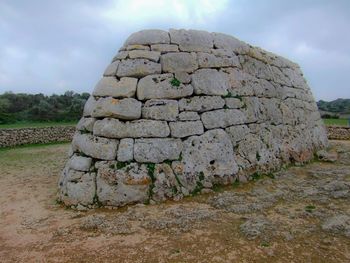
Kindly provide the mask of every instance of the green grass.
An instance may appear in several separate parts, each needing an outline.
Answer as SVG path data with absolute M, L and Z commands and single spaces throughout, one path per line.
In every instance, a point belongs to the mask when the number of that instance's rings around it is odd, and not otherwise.
M 43 127 L 62 126 L 74 126 L 78 123 L 76 122 L 17 122 L 19 123 L 9 124 L 0 124 L 0 129 L 20 128 L 32 128 Z
M 328 126 L 335 125 L 344 126 L 348 126 L 348 120 L 346 119 L 323 119 L 325 125 Z

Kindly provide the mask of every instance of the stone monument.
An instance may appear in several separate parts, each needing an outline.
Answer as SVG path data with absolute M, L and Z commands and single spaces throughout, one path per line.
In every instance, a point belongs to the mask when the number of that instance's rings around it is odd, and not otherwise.
M 168 199 L 178 200 L 186 196 L 208 191 L 216 185 L 225 185 L 238 181 L 246 181 L 255 173 L 271 173 L 290 163 L 303 163 L 312 159 L 316 151 L 327 146 L 327 137 L 313 96 L 298 65 L 284 58 L 248 44 L 228 35 L 195 30 L 172 30 L 168 32 L 160 30 L 146 30 L 134 33 L 129 37 L 105 71 L 85 105 L 83 116 L 77 126 L 69 155 L 69 159 L 59 180 L 59 197 L 66 205 L 92 207 L 103 205 L 117 207 L 133 203 L 159 202 Z

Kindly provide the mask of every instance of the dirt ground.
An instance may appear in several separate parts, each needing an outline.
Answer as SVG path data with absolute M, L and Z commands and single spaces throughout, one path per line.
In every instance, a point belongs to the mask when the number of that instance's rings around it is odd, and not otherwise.
M 98 209 L 91 211 L 76 211 L 65 208 L 55 202 L 58 176 L 67 158 L 68 144 L 18 148 L 0 151 L 0 262 L 291 262 L 350 262 L 350 141 L 332 141 L 332 148 L 338 155 L 338 161 L 334 163 L 324 162 L 314 162 L 301 167 L 293 167 L 272 175 L 262 177 L 248 183 L 226 187 L 210 194 L 187 198 L 178 202 L 169 202 L 157 205 L 135 205 L 116 210 Z

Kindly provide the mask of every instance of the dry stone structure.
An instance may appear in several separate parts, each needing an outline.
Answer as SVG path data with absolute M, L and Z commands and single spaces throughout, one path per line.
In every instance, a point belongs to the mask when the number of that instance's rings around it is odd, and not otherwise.
M 312 159 L 315 152 L 328 144 L 327 136 L 311 92 L 298 65 L 284 58 L 245 43 L 228 35 L 195 30 L 146 30 L 132 34 L 106 69 L 101 79 L 96 85 L 85 106 L 84 113 L 73 139 L 70 157 L 59 181 L 60 197 L 65 204 L 92 207 L 96 205 L 111 206 L 121 206 L 132 203 L 177 199 L 196 193 L 209 191 L 215 184 L 227 185 L 237 180 L 246 181 L 254 173 L 266 173 L 274 171 L 291 162 L 301 163 Z

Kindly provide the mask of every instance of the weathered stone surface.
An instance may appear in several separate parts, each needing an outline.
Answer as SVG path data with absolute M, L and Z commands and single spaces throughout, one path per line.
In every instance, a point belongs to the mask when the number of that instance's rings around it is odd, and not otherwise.
M 241 99 L 235 98 L 225 98 L 225 105 L 228 107 L 226 108 L 236 109 L 241 108 L 245 105 L 244 104 Z
M 142 58 L 150 60 L 156 62 L 158 62 L 160 57 L 160 52 L 152 51 L 134 50 L 133 50 L 129 52 L 129 58 L 133 59 L 138 58 Z
M 119 65 L 118 67 L 117 74 L 118 77 L 142 77 L 146 76 L 150 74 L 157 74 L 161 73 L 161 65 L 158 63 L 143 59 L 130 59 L 126 60 L 122 60 Z
M 151 45 L 151 50 L 153 51 L 157 51 L 162 53 L 173 52 L 178 52 L 179 50 L 177 45 L 167 44 L 153 44 L 155 45 Z
M 69 168 L 80 171 L 85 171 L 85 172 L 89 171 L 91 166 L 92 160 L 92 158 L 80 156 L 75 154 L 70 158 L 69 163 Z
M 213 95 L 223 95 L 223 96 L 227 95 L 229 87 L 229 80 L 227 74 L 218 71 L 214 69 L 198 69 L 192 76 L 192 86 L 193 84 L 195 94 L 200 95 L 198 94 Z
M 134 96 L 136 92 L 137 82 L 138 80 L 135 78 L 126 77 L 122 77 L 119 81 L 114 77 L 103 77 L 97 84 L 94 89 L 93 94 L 95 96 L 99 96 L 104 97 L 108 96 L 118 98 L 129 98 Z
M 186 111 L 179 113 L 178 118 L 179 120 L 184 121 L 191 121 L 200 120 L 200 117 L 198 113 L 193 111 Z
M 74 152 L 81 152 L 87 155 L 97 159 L 111 160 L 115 159 L 117 152 L 118 142 L 117 140 L 98 137 L 88 134 L 82 134 L 76 133 L 73 138 L 72 145 Z
M 84 107 L 83 114 L 84 117 L 88 117 L 91 116 L 92 112 L 93 111 L 95 107 L 97 102 L 95 98 L 92 96 L 90 96 L 86 102 Z
M 105 70 L 103 75 L 106 76 L 115 76 L 117 72 L 117 71 L 120 61 L 117 60 L 117 61 L 112 62 Z
M 177 53 L 169 53 L 162 55 L 161 56 L 161 64 L 163 72 L 169 72 L 174 73 L 178 71 L 191 72 L 195 71 L 198 67 L 196 56 L 194 53 L 179 52 Z
M 191 82 L 191 78 L 190 74 L 186 73 L 188 72 L 181 71 L 177 71 L 176 73 L 175 71 L 175 78 L 179 80 L 182 83 L 186 84 Z
M 207 182 L 215 182 L 215 180 L 221 183 L 226 182 L 227 178 L 233 178 L 237 172 L 238 168 L 233 156 L 233 147 L 229 137 L 222 129 L 218 129 L 209 131 L 200 136 L 192 136 L 184 141 L 182 156 L 182 161 L 178 163 L 174 163 L 175 173 L 181 171 L 179 177 L 183 185 L 192 192 L 198 181 Z
M 234 55 L 235 56 L 229 57 L 219 57 L 212 54 L 200 52 L 197 56 L 198 58 L 198 63 L 200 68 L 212 68 L 231 67 L 239 67 L 240 65 L 238 57 Z
M 234 109 L 223 109 L 221 110 L 216 110 L 208 112 L 204 112 L 201 116 L 201 119 L 206 129 L 220 128 L 224 128 L 233 125 L 244 124 L 246 121 L 246 117 L 242 111 Z
M 171 82 L 173 78 L 173 74 L 163 74 L 159 75 L 150 75 L 141 79 L 138 84 L 137 91 L 137 97 L 139 100 L 154 99 L 173 99 L 185 97 L 192 95 L 193 91 L 193 86 L 189 85 L 180 84 L 179 86 L 172 86 Z
M 183 121 L 179 122 L 170 122 L 169 125 L 172 137 L 179 138 L 187 137 L 193 135 L 199 135 L 204 133 L 204 129 L 203 125 L 201 121 Z
M 249 50 L 249 46 L 245 43 L 229 35 L 228 35 L 221 33 L 212 33 L 213 38 L 214 46 L 219 49 L 232 50 L 236 53 L 239 54 L 244 54 L 248 52 Z
M 176 197 L 181 197 L 181 187 L 177 181 L 174 173 L 171 167 L 167 164 L 163 163 L 164 164 L 156 164 L 154 174 L 155 179 L 154 186 L 152 190 L 152 199 L 156 201 L 164 201 L 167 199 L 171 198 L 176 199 Z
M 137 162 L 144 163 L 150 162 L 153 163 L 160 163 L 166 160 L 177 160 L 179 157 L 182 150 L 182 143 L 180 139 L 165 138 L 160 139 L 156 138 L 154 139 L 136 139 L 134 146 L 134 158 Z
M 76 127 L 77 130 L 83 131 L 87 131 L 92 132 L 93 128 L 93 126 L 96 120 L 95 118 L 83 117 L 79 120 L 79 121 Z
M 175 121 L 177 117 L 179 112 L 178 107 L 178 102 L 175 100 L 168 100 L 153 99 L 146 101 L 142 108 L 142 118 L 147 119 L 164 120 L 171 121 Z
M 195 97 L 181 99 L 179 102 L 179 107 L 180 111 L 185 111 L 183 110 L 190 111 L 195 111 L 202 112 L 211 110 L 215 109 L 219 109 L 224 107 L 225 103 L 224 99 L 219 96 L 193 96 Z
M 170 35 L 171 43 L 178 44 L 181 51 L 185 51 L 189 52 L 194 51 L 198 52 L 199 51 L 209 51 L 213 46 L 213 39 L 211 34 L 205 31 L 195 30 L 184 30 L 182 29 L 178 30 L 170 29 L 169 31 Z
M 97 102 L 92 114 L 93 117 L 113 117 L 121 119 L 129 120 L 138 119 L 141 117 L 141 107 L 142 103 L 132 98 L 120 99 L 122 100 L 112 98 L 111 96 L 106 98 L 100 98 Z
M 144 30 L 133 33 L 126 41 L 124 45 L 124 46 L 136 44 L 146 45 L 155 44 L 169 44 L 170 41 L 168 32 L 160 30 L 156 30 L 152 29 L 153 30 Z
M 98 199 L 103 205 L 114 206 L 125 206 L 123 205 L 139 202 L 143 203 L 148 200 L 148 194 L 149 186 L 151 182 L 151 178 L 147 175 L 148 173 L 146 166 L 135 163 L 132 163 L 121 169 L 111 168 L 108 165 L 104 165 L 98 169 L 96 180 L 96 192 Z
M 168 125 L 166 121 L 146 120 L 139 120 L 128 122 L 123 122 L 116 119 L 105 118 L 105 119 L 97 121 L 94 126 L 94 135 L 106 137 L 111 138 L 130 138 L 153 137 L 166 137 L 170 134 L 170 130 Z
M 128 45 L 126 48 L 127 51 L 138 50 L 142 50 L 149 51 L 150 49 L 150 47 L 146 45 L 143 45 L 135 44 L 133 45 Z M 129 55 L 129 52 L 128 53 Z
M 133 151 L 134 139 L 130 138 L 123 138 L 125 139 L 121 139 L 119 143 L 117 155 L 117 160 L 121 162 L 128 162 L 133 160 Z
M 236 144 L 245 138 L 245 136 L 249 134 L 250 132 L 250 130 L 248 126 L 246 125 L 237 125 L 235 126 L 227 127 L 225 130 L 228 135 L 230 136 L 232 144 L 235 146 Z
M 119 60 L 126 59 L 128 56 L 128 52 L 126 51 L 119 51 L 114 57 L 112 60 L 112 62 L 116 62 L 114 61 Z

